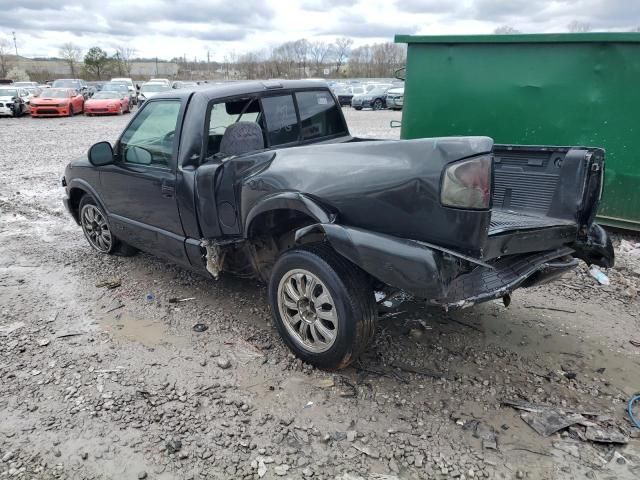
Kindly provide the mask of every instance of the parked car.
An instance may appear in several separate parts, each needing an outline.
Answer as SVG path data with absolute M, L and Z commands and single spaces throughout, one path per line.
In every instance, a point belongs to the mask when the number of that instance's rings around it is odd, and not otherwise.
M 53 81 L 51 87 L 54 88 L 70 89 L 78 91 L 81 94 L 86 98 L 88 95 L 87 88 L 87 84 L 84 80 L 80 79 L 60 79 Z
M 443 308 L 466 307 L 503 296 L 506 302 L 515 289 L 549 282 L 575 267 L 579 259 L 608 268 L 614 264 L 613 247 L 604 230 L 593 222 L 600 197 L 604 167 L 604 151 L 598 148 L 495 145 L 489 137 L 457 137 L 409 140 L 370 140 L 351 137 L 341 110 L 327 87 L 310 81 L 259 82 L 255 81 L 160 94 L 145 102 L 113 146 L 103 141 L 90 147 L 87 157 L 71 162 L 64 172 L 65 204 L 92 247 L 99 253 L 129 255 L 140 249 L 215 278 L 227 273 L 266 280 L 274 323 L 289 348 L 305 362 L 324 368 L 343 368 L 355 360 L 374 335 L 377 311 L 375 291 L 404 291 Z M 522 211 L 519 201 L 536 181 L 540 182 L 538 209 Z M 515 171 L 506 160 L 532 158 Z M 558 175 L 554 189 L 548 190 L 546 180 L 551 171 Z M 540 172 L 522 187 L 521 176 Z
M 374 110 L 379 110 L 386 107 L 386 96 L 387 88 L 377 88 L 369 91 L 369 92 L 353 96 L 351 104 L 352 107 L 357 110 L 361 110 L 364 108 L 371 108 Z
M 131 111 L 130 104 L 130 99 L 128 93 L 124 92 L 108 91 L 109 90 L 97 92 L 85 102 L 84 111 L 85 115 L 88 116 L 110 114 L 116 114 L 121 115 L 124 113 L 128 113 Z
M 0 115 L 5 116 L 13 116 L 15 117 L 23 115 L 29 111 L 29 106 L 24 102 L 28 95 L 28 92 L 22 88 L 16 88 L 9 84 L 0 85 Z
M 197 82 L 189 81 L 176 81 L 172 83 L 172 88 L 175 89 L 190 88 L 194 88 L 198 87 L 198 83 Z
M 137 105 L 137 90 L 135 84 L 131 78 L 112 78 L 110 83 L 123 83 L 127 86 L 131 99 L 132 105 Z
M 75 114 L 83 112 L 85 99 L 83 95 L 76 90 L 64 88 L 52 88 L 43 91 L 40 96 L 33 99 L 31 103 L 31 113 L 32 117 L 72 116 Z
M 27 88 L 32 87 L 36 87 L 38 86 L 38 82 L 26 81 L 21 81 L 17 82 L 14 82 L 13 85 L 14 87 Z
M 351 101 L 353 97 L 353 92 L 351 87 L 345 86 L 341 86 L 334 88 L 333 92 L 338 100 L 339 106 L 351 106 Z
M 148 83 L 162 83 L 168 85 L 166 86 L 171 86 L 171 82 L 168 79 L 164 78 L 151 78 Z
M 388 109 L 396 110 L 400 110 L 403 108 L 404 94 L 404 87 L 399 87 L 397 88 L 392 88 L 387 91 L 386 98 L 386 105 Z
M 103 86 L 101 91 L 111 91 L 116 92 L 123 93 L 128 96 L 129 100 L 129 106 L 130 108 L 138 103 L 137 93 L 132 94 L 131 90 L 129 88 L 128 84 L 121 82 L 106 82 Z
M 42 89 L 38 86 L 32 86 L 28 87 L 24 87 L 25 90 L 30 93 L 31 97 L 35 97 L 39 96 L 42 92 Z
M 171 87 L 170 87 L 164 83 L 149 82 L 142 85 L 138 97 L 139 103 L 140 105 L 150 98 L 160 93 L 165 92 L 171 90 Z

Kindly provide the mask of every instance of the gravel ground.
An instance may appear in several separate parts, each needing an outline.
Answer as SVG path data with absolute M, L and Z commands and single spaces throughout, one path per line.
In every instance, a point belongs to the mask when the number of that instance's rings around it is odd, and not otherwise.
M 640 347 L 629 341 L 640 341 L 640 255 L 624 252 L 638 237 L 616 237 L 619 265 L 607 272 L 612 285 L 600 286 L 583 266 L 554 284 L 517 292 L 509 309 L 495 301 L 465 310 L 446 313 L 410 300 L 382 311 L 375 341 L 357 365 L 340 372 L 320 372 L 289 355 L 271 323 L 264 285 L 225 276 L 216 282 L 143 254 L 130 258 L 101 256 L 90 249 L 80 231 L 62 208 L 59 180 L 65 164 L 98 140 L 114 140 L 131 116 L 103 118 L 0 119 L 0 478 L 39 479 L 202 479 L 206 478 L 419 479 L 457 478 L 598 479 L 638 478 L 640 474 L 640 439 L 625 415 L 625 401 L 640 388 Z M 503 404 L 509 400 L 547 405 L 562 410 L 561 417 L 580 412 L 578 423 L 548 437 L 541 436 L 523 420 L 538 415 Z M 402 117 L 398 112 L 347 111 L 347 121 L 355 135 L 397 138 L 400 130 L 389 128 L 389 121 Z M 596 426 L 623 443 L 589 441 Z M 116 278 L 121 285 L 111 289 L 99 284 Z M 209 328 L 200 334 L 191 328 L 199 322 Z

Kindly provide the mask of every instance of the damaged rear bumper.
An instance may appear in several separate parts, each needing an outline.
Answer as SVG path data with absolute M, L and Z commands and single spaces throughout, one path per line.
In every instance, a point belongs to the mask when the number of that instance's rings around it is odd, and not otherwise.
M 548 251 L 505 256 L 489 263 L 478 260 L 438 246 L 334 224 L 317 224 L 298 230 L 295 241 L 301 242 L 315 234 L 321 234 L 337 252 L 383 283 L 402 290 L 446 308 L 467 306 L 507 295 L 517 288 L 534 286 L 552 281 L 578 265 L 578 257 L 583 258 L 592 251 L 585 247 L 585 251 L 579 252 L 567 246 Z M 600 237 L 598 244 L 604 242 Z

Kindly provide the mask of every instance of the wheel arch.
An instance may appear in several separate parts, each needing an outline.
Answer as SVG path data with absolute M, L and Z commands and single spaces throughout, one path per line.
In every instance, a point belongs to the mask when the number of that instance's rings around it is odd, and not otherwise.
M 285 192 L 268 198 L 253 207 L 249 212 L 244 223 L 244 236 L 253 260 L 253 268 L 264 281 L 268 280 L 273 266 L 277 258 L 284 252 L 296 246 L 295 236 L 297 231 L 310 225 L 321 223 L 333 223 L 336 217 L 336 213 L 305 195 L 294 192 Z
M 79 224 L 79 207 L 82 197 L 86 195 L 91 195 L 108 216 L 108 212 L 96 191 L 86 181 L 79 179 L 74 179 L 69 184 L 69 207 L 74 220 Z

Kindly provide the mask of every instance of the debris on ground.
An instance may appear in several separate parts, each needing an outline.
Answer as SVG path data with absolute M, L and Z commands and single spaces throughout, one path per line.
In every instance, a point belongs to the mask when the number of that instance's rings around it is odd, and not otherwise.
M 192 329 L 194 332 L 201 333 L 206 331 L 209 327 L 205 324 L 201 323 L 196 323 L 198 324 L 193 325 Z
M 181 303 L 193 300 L 195 300 L 195 297 L 181 298 L 176 297 L 172 297 L 168 299 L 169 304 L 170 303 Z
M 584 433 L 585 439 L 591 441 L 599 443 L 611 443 L 624 444 L 628 443 L 628 438 L 617 430 L 612 428 L 603 428 L 589 425 Z
M 599 284 L 607 286 L 611 284 L 610 283 L 609 277 L 596 266 L 592 265 L 589 271 L 590 275 L 595 279 L 597 280 Z
M 96 283 L 95 285 L 97 288 L 101 288 L 114 289 L 119 287 L 123 284 L 120 278 L 113 278 L 111 279 L 107 279 Z

